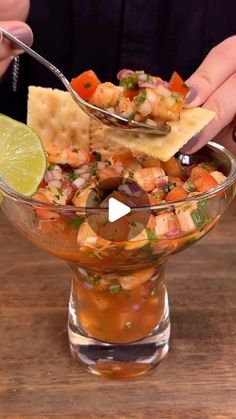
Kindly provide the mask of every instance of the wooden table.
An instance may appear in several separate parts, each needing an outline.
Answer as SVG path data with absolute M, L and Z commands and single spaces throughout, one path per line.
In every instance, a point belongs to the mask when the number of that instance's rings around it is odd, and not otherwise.
M 150 374 L 129 381 L 115 381 L 97 378 L 86 373 L 69 355 L 66 326 L 68 294 L 70 286 L 66 264 L 59 260 L 42 252 L 24 239 L 12 228 L 2 215 L 0 215 L 0 335 L 1 339 L 0 356 L 0 418 L 48 418 L 52 416 L 58 418 L 114 418 L 118 419 L 135 418 L 181 418 L 236 418 L 236 218 L 236 201 L 217 227 L 200 242 L 183 253 L 172 258 L 169 264 L 167 281 L 171 305 L 172 323 L 171 349 L 168 357 L 164 363 Z

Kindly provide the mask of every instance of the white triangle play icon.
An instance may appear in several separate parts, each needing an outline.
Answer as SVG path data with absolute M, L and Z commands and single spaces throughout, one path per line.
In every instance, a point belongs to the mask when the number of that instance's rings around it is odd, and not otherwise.
M 130 213 L 131 209 L 130 207 L 120 202 L 114 198 L 110 198 L 108 202 L 109 207 L 108 208 L 108 218 L 110 222 L 113 222 L 126 215 L 129 213 Z

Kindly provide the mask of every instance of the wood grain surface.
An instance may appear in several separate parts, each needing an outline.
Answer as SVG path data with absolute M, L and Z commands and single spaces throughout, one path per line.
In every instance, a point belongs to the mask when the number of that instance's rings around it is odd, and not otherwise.
M 68 270 L 65 263 L 42 252 L 24 239 L 11 227 L 2 214 L 0 214 L 0 336 L 0 419 L 33 418 L 113 418 L 118 419 L 135 418 L 139 419 L 154 418 L 213 418 L 217 419 L 236 418 L 236 228 L 236 201 L 217 227 L 196 245 L 171 259 L 168 268 L 168 286 L 171 305 L 172 330 L 171 349 L 166 361 L 149 375 L 126 381 L 114 381 L 95 377 L 85 372 L 78 363 L 72 360 L 68 349 L 66 325 L 69 290 Z

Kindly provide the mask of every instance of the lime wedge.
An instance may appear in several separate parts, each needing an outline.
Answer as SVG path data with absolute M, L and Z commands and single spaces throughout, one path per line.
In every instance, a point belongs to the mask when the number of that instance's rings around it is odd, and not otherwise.
M 33 129 L 22 123 L 14 120 L 4 115 L 0 114 L 0 174 L 6 184 L 16 191 L 27 196 L 32 196 L 37 191 L 38 187 L 44 176 L 46 168 L 46 155 L 40 139 Z

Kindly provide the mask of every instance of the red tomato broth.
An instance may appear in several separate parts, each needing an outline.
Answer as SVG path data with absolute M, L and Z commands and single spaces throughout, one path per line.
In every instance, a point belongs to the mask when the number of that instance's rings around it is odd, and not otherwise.
M 162 274 L 160 273 L 156 280 L 151 279 L 132 289 L 124 289 L 118 284 L 121 278 L 120 274 L 112 275 L 110 280 L 100 273 L 87 278 L 83 277 L 74 267 L 73 296 L 77 304 L 76 310 L 79 322 L 83 330 L 90 336 L 102 341 L 113 343 L 127 343 L 136 341 L 149 335 L 162 320 L 164 310 L 165 294 L 164 279 Z M 132 270 L 130 273 L 132 277 Z

